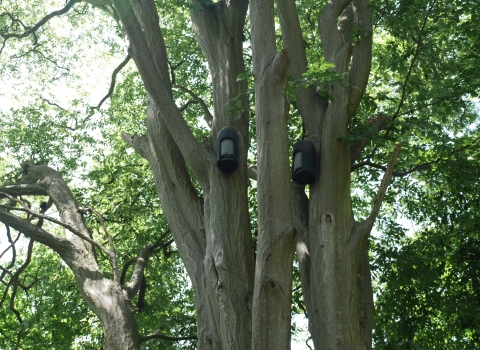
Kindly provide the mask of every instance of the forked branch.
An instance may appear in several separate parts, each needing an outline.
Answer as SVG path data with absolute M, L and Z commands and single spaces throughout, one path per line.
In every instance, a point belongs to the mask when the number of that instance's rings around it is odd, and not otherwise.
M 21 24 L 25 28 L 24 32 L 20 33 L 2 33 L 0 30 L 0 35 L 4 40 L 5 45 L 5 41 L 11 38 L 21 39 L 33 34 L 40 28 L 44 25 L 51 19 L 58 16 L 62 15 L 68 12 L 74 5 L 81 0 L 70 0 L 65 7 L 60 10 L 52 12 L 44 17 L 38 22 L 34 26 L 30 27 L 25 26 L 21 21 L 17 19 L 13 19 L 13 21 Z M 2 14 L 5 16 L 10 14 Z M 1 54 L 1 49 L 0 52 Z
M 103 246 L 89 237 L 84 235 L 72 226 L 64 223 L 63 222 L 52 217 L 41 214 L 25 207 L 23 208 L 17 208 L 9 206 L 4 205 L 0 205 L 0 208 L 6 209 L 12 211 L 18 211 L 25 212 L 31 215 L 31 216 L 46 220 L 56 224 L 63 227 L 71 232 L 75 235 L 88 242 L 98 248 L 108 256 L 111 257 L 111 252 Z M 12 197 L 4 193 L 0 193 L 1 194 L 6 195 L 6 197 L 10 199 Z M 23 219 L 18 218 L 22 221 Z M 1 222 L 1 216 L 0 219 Z

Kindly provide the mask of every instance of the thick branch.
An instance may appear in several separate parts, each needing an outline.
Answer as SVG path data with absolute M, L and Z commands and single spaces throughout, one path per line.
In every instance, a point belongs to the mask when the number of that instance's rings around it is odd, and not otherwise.
M 122 0 L 114 0 L 115 9 L 121 19 L 131 44 L 131 54 L 135 61 L 146 88 L 149 94 L 157 106 L 162 109 L 161 117 L 167 126 L 171 134 L 190 167 L 202 185 L 207 187 L 208 170 L 211 158 L 194 136 L 174 102 L 171 95 L 170 84 L 168 76 L 167 61 L 165 56 L 163 63 L 156 61 L 152 53 L 155 49 L 162 52 L 165 50 L 163 43 L 149 43 L 154 46 L 150 47 L 143 30 L 128 1 Z M 161 34 L 158 25 L 158 21 L 154 25 L 149 21 L 146 28 L 145 33 L 149 33 L 153 29 L 153 25 L 157 26 L 155 30 Z M 152 2 L 147 1 L 148 5 Z
M 18 181 L 19 184 L 36 185 L 43 187 L 46 192 L 54 202 L 59 212 L 61 222 L 73 228 L 84 237 L 91 239 L 91 235 L 81 214 L 77 203 L 70 189 L 61 176 L 56 170 L 44 165 L 35 165 L 30 162 L 25 162 L 22 167 L 23 169 L 23 175 Z M 69 238 L 80 250 L 84 250 L 84 255 L 92 258 L 89 262 L 94 270 L 98 267 L 95 260 L 95 253 L 92 246 L 89 241 L 75 234 Z
M 348 109 L 349 119 L 353 118 L 366 88 L 371 67 L 372 55 L 372 32 L 371 9 L 368 5 L 368 0 L 354 0 L 352 2 L 355 20 L 355 27 L 357 38 L 353 48 L 352 56 L 352 65 L 349 74 L 349 94 L 348 98 L 349 102 Z
M 203 278 L 199 273 L 205 253 L 205 243 L 203 216 L 203 206 L 194 189 L 183 158 L 164 122 L 158 116 L 158 107 L 149 99 L 147 106 L 147 115 L 146 123 L 150 135 L 155 135 L 155 138 L 134 136 L 123 133 L 122 138 L 133 147 L 135 151 L 148 160 L 152 170 L 163 211 L 187 270 L 196 288 Z
M 147 137 L 128 134 L 129 133 L 122 132 L 121 135 L 124 141 L 134 148 L 135 152 L 139 154 L 142 157 L 148 160 L 150 155 L 150 152 Z
M 140 288 L 142 279 L 144 278 L 144 270 L 146 266 L 147 262 L 152 251 L 152 245 L 145 247 L 141 249 L 139 255 L 136 259 L 136 263 L 130 282 L 127 287 L 127 292 L 129 299 L 132 299 L 137 293 Z
M 70 225 L 64 223 L 52 217 L 47 216 L 36 212 L 27 208 L 18 208 L 2 205 L 0 205 L 0 208 L 6 209 L 10 211 L 12 210 L 26 212 L 32 216 L 52 222 L 61 226 L 73 233 L 73 234 L 86 241 L 98 248 L 108 256 L 111 257 L 111 252 L 101 245 L 89 237 L 84 235 L 74 227 Z
M 344 43 L 342 34 L 337 27 L 338 18 L 352 0 L 339 0 L 335 1 L 333 0 L 328 2 L 320 14 L 318 19 L 320 38 L 321 36 L 322 47 L 325 54 L 326 61 L 335 63 L 337 72 L 341 74 L 345 72 L 345 64 L 348 58 L 346 57 L 345 52 L 348 48 L 349 43 Z
M 253 165 L 248 165 L 247 172 L 248 177 L 253 180 L 257 181 L 258 174 L 257 167 Z
M 73 247 L 66 239 L 52 234 L 47 231 L 32 224 L 27 221 L 16 216 L 8 212 L 8 211 L 0 207 L 0 221 L 31 238 L 49 247 L 55 251 L 66 261 L 70 261 Z
M 256 118 L 258 158 L 258 246 L 255 273 L 255 282 L 252 319 L 253 327 L 252 337 L 254 349 L 290 349 L 290 334 L 284 331 L 290 328 L 291 319 L 292 285 L 291 275 L 294 249 L 294 231 L 291 183 L 289 165 L 287 122 L 289 105 L 286 96 L 286 88 L 291 56 L 287 50 L 276 53 L 275 33 L 273 9 L 274 5 L 273 1 L 252 0 L 250 12 L 252 28 L 252 50 L 254 59 L 253 63 L 255 83 Z
M 302 74 L 307 71 L 307 61 L 305 47 L 298 15 L 294 0 L 283 0 L 277 2 L 278 12 L 282 29 L 282 34 L 285 46 L 291 54 L 292 58 L 290 69 L 290 73 L 294 79 L 298 80 L 303 78 Z M 324 105 L 314 89 L 310 87 L 306 89 L 297 89 L 296 94 L 299 110 L 309 135 L 314 135 L 320 124 L 325 111 Z
M 36 196 L 46 196 L 49 194 L 43 185 L 37 184 L 18 184 L 16 185 L 11 185 L 3 187 L 0 187 L 0 199 L 5 198 L 7 194 L 11 196 L 25 196 L 29 195 Z
M 272 62 L 276 53 L 275 31 L 274 24 L 274 11 L 273 0 L 253 0 L 250 4 L 251 37 L 252 43 L 253 66 L 255 78 L 256 81 L 262 79 L 264 72 L 263 70 Z

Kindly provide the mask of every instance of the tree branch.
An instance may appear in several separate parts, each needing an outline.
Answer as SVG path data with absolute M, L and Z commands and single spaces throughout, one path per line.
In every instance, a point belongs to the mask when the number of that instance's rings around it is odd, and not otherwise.
M 257 169 L 257 167 L 253 165 L 249 164 L 247 168 L 247 174 L 250 179 L 257 181 L 258 174 Z
M 378 191 L 374 203 L 371 213 L 368 219 L 370 228 L 372 227 L 376 218 L 378 214 L 386 192 L 390 183 L 390 181 L 393 175 L 394 166 L 399 153 L 403 143 L 399 143 L 395 148 L 393 152 L 387 165 L 387 167 L 383 177 Z
M 195 138 L 189 127 L 172 99 L 171 90 L 164 44 L 162 39 L 159 43 L 150 35 L 153 30 L 161 39 L 161 33 L 158 24 L 158 16 L 155 20 L 149 17 L 156 15 L 155 4 L 148 0 L 145 6 L 153 6 L 153 10 L 148 13 L 143 7 L 136 10 L 146 17 L 142 23 L 148 26 L 144 32 L 129 2 L 124 0 L 113 0 L 117 12 L 122 21 L 132 47 L 131 52 L 146 88 L 149 94 L 155 103 L 161 110 L 160 116 L 164 121 L 184 157 L 199 181 L 203 186 L 207 186 L 208 170 L 212 158 Z M 155 61 L 154 57 L 162 59 Z
M 12 33 L 4 33 L 0 32 L 0 37 L 4 38 L 5 41 L 10 38 L 14 38 L 19 39 L 24 38 L 34 33 L 41 27 L 46 24 L 49 20 L 53 18 L 64 14 L 70 10 L 73 6 L 75 4 L 81 0 L 70 0 L 65 7 L 60 10 L 52 12 L 44 17 L 32 27 L 27 27 L 22 24 L 26 30 L 22 34 Z M 18 19 L 17 21 L 21 23 Z
M 326 61 L 335 63 L 337 73 L 342 74 L 345 72 L 347 59 L 345 52 L 348 47 L 349 43 L 343 43 L 343 38 L 342 33 L 337 29 L 338 18 L 348 5 L 350 4 L 351 0 L 333 0 L 328 2 L 320 13 L 318 19 L 318 26 L 323 50 L 324 50 Z
M 8 211 L 0 207 L 0 221 L 31 238 L 51 248 L 59 254 L 65 261 L 71 260 L 72 247 L 69 243 L 67 239 L 54 235 L 43 229 L 32 224 L 27 221 L 16 216 L 8 212 Z
M 193 340 L 197 339 L 197 335 L 178 337 L 173 337 L 156 333 L 158 334 L 153 334 L 145 336 L 141 336 L 140 338 L 140 342 L 144 342 L 153 339 L 161 339 L 171 341 Z
M 17 196 L 23 196 L 27 195 L 38 196 L 47 196 L 48 193 L 44 186 L 34 183 L 36 184 L 21 184 L 11 185 L 3 187 L 0 187 L 0 199 L 8 196 L 6 195 Z
M 9 206 L 4 205 L 0 205 L 0 209 L 1 208 L 9 210 L 20 211 L 25 212 L 33 216 L 52 222 L 61 226 L 68 230 L 77 236 L 93 245 L 98 248 L 108 256 L 112 259 L 112 253 L 100 244 L 89 237 L 84 235 L 79 231 L 72 226 L 64 223 L 56 219 L 36 212 L 30 209 L 26 208 L 17 208 Z M 10 200 L 11 196 L 6 195 Z M 18 218 L 22 221 L 24 219 Z
M 470 143 L 460 148 L 453 151 L 445 157 L 440 157 L 436 159 L 429 162 L 419 164 L 403 172 L 393 172 L 392 175 L 394 177 L 403 177 L 417 171 L 423 170 L 427 168 L 431 165 L 439 163 L 445 160 L 453 155 L 462 151 L 474 145 L 480 138 L 476 138 Z M 352 172 L 364 166 L 368 166 L 379 169 L 385 171 L 388 169 L 385 166 L 371 162 L 370 159 L 362 162 L 354 164 L 351 169 Z
M 98 219 L 106 236 L 107 236 L 110 248 L 110 250 L 108 256 L 111 258 L 113 266 L 114 280 L 116 283 L 120 284 L 120 279 L 118 263 L 117 257 L 112 237 L 109 233 L 104 223 L 103 216 L 91 207 L 90 207 L 85 210 L 92 212 Z
M 96 107 L 90 107 L 93 109 L 99 109 L 104 102 L 111 96 L 114 90 L 116 83 L 116 77 L 119 72 L 127 65 L 131 58 L 132 57 L 128 54 L 125 59 L 121 62 L 117 68 L 115 68 L 112 74 L 110 87 L 108 92 L 102 99 Z
M 204 118 L 206 122 L 211 129 L 213 121 L 213 116 L 208 108 L 208 107 L 204 101 L 197 95 L 192 91 L 184 87 L 177 84 L 175 84 L 173 88 L 177 88 L 183 92 L 189 94 L 193 99 L 196 102 L 200 105 L 205 114 Z
M 370 216 L 362 222 L 356 224 L 353 233 L 348 242 L 347 246 L 350 251 L 355 251 L 359 255 L 367 242 L 373 226 L 374 224 L 390 182 L 393 175 L 394 166 L 403 143 L 399 143 L 395 148 L 388 163 L 383 177 L 375 198 Z
M 368 4 L 368 0 L 353 0 L 352 4 L 355 20 L 355 27 L 357 39 L 354 45 L 352 55 L 352 63 L 349 75 L 349 90 L 348 99 L 349 103 L 348 108 L 349 120 L 351 120 L 355 114 L 367 85 L 371 67 L 372 55 L 372 32 L 371 9 Z
M 405 102 L 406 90 L 410 76 L 411 76 L 412 71 L 420 50 L 422 38 L 422 33 L 427 23 L 430 13 L 433 9 L 436 4 L 437 0 L 434 0 L 432 4 L 428 10 L 426 14 L 421 28 L 419 32 L 418 38 L 416 42 L 416 48 L 406 75 L 404 83 L 402 87 L 402 93 L 400 101 L 396 111 L 393 115 L 393 121 L 397 118 L 404 103 Z
M 295 4 L 294 0 L 277 1 L 278 12 L 282 29 L 282 36 L 286 47 L 291 54 L 292 58 L 290 69 L 290 73 L 294 79 L 299 80 L 303 78 L 302 74 L 307 71 L 307 63 L 306 52 L 297 10 Z M 325 111 L 324 105 L 315 90 L 310 87 L 306 89 L 297 89 L 296 94 L 298 104 L 298 108 L 309 135 L 315 134 L 320 124 Z

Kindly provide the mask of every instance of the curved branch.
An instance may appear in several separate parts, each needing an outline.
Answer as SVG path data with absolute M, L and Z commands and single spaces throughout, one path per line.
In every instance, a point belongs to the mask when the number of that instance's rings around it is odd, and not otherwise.
M 35 217 L 49 221 L 50 221 L 63 227 L 71 232 L 75 235 L 88 242 L 98 248 L 108 256 L 111 258 L 112 253 L 100 244 L 89 237 L 83 234 L 72 226 L 56 219 L 36 212 L 27 208 L 17 208 L 4 205 L 0 205 L 0 208 L 11 210 L 20 211 L 25 212 Z M 9 199 L 12 197 L 7 195 Z M 0 215 L 0 222 L 2 219 Z M 24 219 L 18 218 L 22 221 Z
M 137 261 L 138 257 L 133 257 L 129 259 L 128 259 L 123 266 L 120 276 L 120 284 L 123 285 L 125 284 L 125 279 L 128 269 L 131 265 Z
M 126 287 L 128 297 L 131 299 L 137 294 L 141 286 L 142 281 L 144 278 L 144 271 L 147 264 L 149 258 L 153 250 L 153 245 L 148 245 L 140 250 L 139 256 L 136 258 L 136 262 L 132 276 L 129 283 Z
M 126 57 L 112 73 L 111 82 L 110 87 L 108 92 L 102 99 L 96 107 L 90 107 L 93 109 L 99 109 L 104 102 L 111 96 L 114 90 L 116 83 L 116 77 L 119 72 L 125 67 L 132 57 L 128 54 Z
M 70 10 L 76 2 L 77 4 L 81 0 L 70 0 L 65 7 L 60 10 L 52 12 L 44 17 L 32 27 L 29 28 L 20 34 L 14 33 L 10 33 L 2 34 L 0 31 L 0 36 L 6 40 L 10 38 L 14 38 L 19 39 L 24 38 L 34 33 L 41 27 L 46 24 L 49 20 L 53 18 L 64 14 Z
M 345 71 L 337 71 L 342 69 L 346 60 L 344 53 L 346 51 L 341 49 L 345 47 L 344 46 L 342 33 L 337 29 L 338 18 L 341 14 L 351 2 L 351 0 L 330 0 L 319 14 L 318 21 L 319 32 L 321 39 L 322 47 L 325 54 L 326 61 L 335 63 L 337 72 L 341 74 Z
M 163 42 L 154 42 L 154 38 L 145 36 L 153 31 L 161 37 L 161 33 L 158 24 L 158 17 L 156 21 L 146 17 L 147 22 L 141 22 L 149 25 L 153 22 L 144 32 L 137 17 L 128 1 L 120 0 L 114 0 L 115 9 L 121 19 L 131 44 L 131 54 L 134 59 L 138 69 L 149 95 L 157 106 L 162 109 L 160 115 L 167 127 L 185 159 L 202 185 L 207 186 L 208 173 L 211 157 L 196 139 L 175 103 L 171 95 L 171 90 L 164 44 Z M 144 10 L 141 14 L 147 16 Z M 162 61 L 153 59 L 156 57 Z M 146 5 L 151 5 L 148 1 Z

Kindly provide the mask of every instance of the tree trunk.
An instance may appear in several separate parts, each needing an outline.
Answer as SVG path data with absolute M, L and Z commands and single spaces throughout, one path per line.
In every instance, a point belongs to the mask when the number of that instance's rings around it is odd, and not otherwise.
M 360 224 L 354 220 L 350 194 L 350 147 L 347 141 L 348 125 L 355 114 L 368 80 L 371 57 L 371 18 L 367 0 L 330 0 L 319 15 L 319 29 L 325 61 L 335 63 L 334 72 L 347 77 L 341 85 L 335 82 L 316 87 L 332 97 L 331 102 L 321 98 L 314 88 L 300 89 L 296 92 L 298 107 L 310 141 L 315 145 L 317 157 L 316 182 L 310 185 L 307 198 L 304 186 L 292 184 L 290 177 L 288 127 L 289 102 L 286 93 L 289 74 L 299 81 L 307 70 L 307 57 L 294 0 L 280 1 L 277 6 L 285 48 L 278 53 L 273 0 L 252 0 L 250 11 L 252 53 L 255 84 L 255 111 L 257 138 L 258 249 L 255 262 L 248 204 L 249 105 L 247 96 L 238 97 L 247 90 L 247 82 L 236 78 L 245 72 L 242 40 L 248 5 L 248 0 L 211 2 L 198 0 L 191 8 L 190 15 L 198 43 L 207 60 L 212 79 L 213 113 L 204 108 L 211 134 L 202 145 L 195 138 L 174 101 L 174 87 L 186 91 L 185 87 L 171 85 L 166 49 L 160 28 L 156 5 L 153 0 L 113 0 L 114 10 L 130 43 L 129 52 L 136 64 L 148 94 L 147 116 L 146 121 L 148 136 L 122 135 L 150 164 L 163 211 L 193 286 L 196 302 L 198 349 L 237 349 L 280 350 L 290 348 L 293 255 L 296 242 L 302 284 L 309 320 L 309 329 L 317 349 L 371 349 L 373 308 L 367 240 L 391 175 L 398 148 L 392 157 L 369 218 Z M 47 193 L 53 197 L 64 222 L 77 228 L 80 234 L 64 240 L 37 229 L 20 227 L 32 237 L 54 248 L 72 269 L 83 297 L 102 322 L 105 336 L 104 349 L 139 349 L 140 338 L 130 301 L 136 290 L 134 278 L 127 288 L 120 285 L 116 266 L 114 282 L 109 280 L 99 271 L 93 246 L 105 249 L 88 240 L 89 234 L 71 194 L 52 176 L 53 183 L 44 182 Z M 217 133 L 226 126 L 235 128 L 239 141 L 238 170 L 229 174 L 221 173 L 216 164 Z M 200 186 L 202 195 L 198 195 L 190 174 L 191 172 Z M 14 219 L 0 211 L 1 221 Z M 32 193 L 39 190 L 35 182 L 31 182 Z M 113 248 L 105 254 L 116 259 Z
M 140 349 L 140 339 L 133 309 L 130 301 L 127 297 L 125 292 L 120 285 L 103 276 L 101 272 L 97 271 L 89 274 L 91 278 L 85 277 L 85 270 L 83 270 L 80 278 L 76 273 L 77 284 L 81 294 L 87 304 L 98 317 L 102 325 L 104 332 L 104 337 L 103 350 L 116 350 L 120 349 L 131 350 L 135 350 Z M 76 266 L 75 270 L 79 269 Z
M 34 240 L 46 245 L 56 251 L 73 272 L 81 295 L 87 304 L 99 318 L 104 330 L 104 340 L 103 349 L 130 349 L 135 350 L 140 348 L 140 339 L 136 322 L 128 293 L 128 288 L 121 287 L 118 280 L 118 265 L 114 271 L 115 281 L 112 281 L 101 272 L 98 266 L 91 236 L 76 201 L 67 185 L 56 171 L 46 166 L 27 163 L 24 167 L 24 176 L 20 179 L 18 184 L 2 188 L 0 192 L 16 196 L 22 193 L 26 195 L 48 195 L 56 205 L 62 223 L 70 231 L 66 231 L 66 238 L 54 235 L 31 223 L 1 209 L 0 214 L 0 220 L 10 226 Z M 108 250 L 96 243 L 107 255 L 114 256 L 114 252 Z

